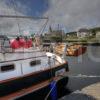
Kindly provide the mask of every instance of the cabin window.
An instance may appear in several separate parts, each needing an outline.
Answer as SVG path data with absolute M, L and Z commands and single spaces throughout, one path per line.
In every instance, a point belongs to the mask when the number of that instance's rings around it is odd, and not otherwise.
M 31 61 L 30 64 L 32 66 L 38 65 L 41 64 L 41 60 L 33 60 L 35 61 Z
M 1 66 L 1 72 L 11 71 L 14 70 L 15 67 L 13 63 L 12 65 L 5 65 Z

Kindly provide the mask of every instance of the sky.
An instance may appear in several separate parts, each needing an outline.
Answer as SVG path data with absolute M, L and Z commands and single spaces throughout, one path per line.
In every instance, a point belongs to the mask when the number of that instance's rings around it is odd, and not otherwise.
M 43 12 L 44 14 L 48 8 L 48 6 L 47 8 L 48 4 L 47 0 L 42 0 L 42 3 L 41 0 L 30 0 L 30 2 L 27 1 L 29 0 L 0 0 L 0 15 L 14 15 L 18 14 L 16 15 L 27 16 L 43 16 Z M 25 30 L 27 33 L 29 29 L 30 33 L 38 33 L 43 25 L 44 25 L 46 21 L 44 20 L 39 20 L 27 19 L 23 19 L 19 18 L 21 19 L 7 18 L 0 18 L 0 34 L 11 34 L 15 35 L 13 34 L 25 33 Z
M 44 16 L 49 17 L 48 28 L 50 25 L 55 28 L 59 25 L 57 24 L 59 24 L 61 28 L 65 30 L 67 32 L 72 31 L 76 31 L 80 28 L 86 28 L 99 27 L 100 25 L 100 12 L 99 14 L 100 6 L 100 0 L 0 0 L 0 15 L 4 15 L 6 14 L 13 15 L 17 14 L 18 15 L 35 16 Z M 0 31 L 2 31 L 6 26 L 8 30 L 12 27 L 14 28 L 10 30 L 13 32 L 14 32 L 15 28 L 18 29 L 18 26 L 14 24 L 15 22 L 15 20 L 11 21 L 7 20 L 8 19 L 4 20 L 0 18 Z M 30 25 L 32 25 L 31 30 L 33 26 L 34 27 L 38 29 L 37 27 L 41 28 L 39 27 L 41 26 L 34 26 L 31 20 L 24 21 L 21 20 L 24 28 L 22 29 L 23 31 L 26 27 L 27 31 L 29 28 L 27 24 L 28 22 L 29 21 Z M 38 25 L 40 25 L 39 20 Z M 16 14 L 15 12 L 16 10 Z M 6 24 L 7 22 L 8 24 Z M 9 25 L 9 28 L 8 26 Z

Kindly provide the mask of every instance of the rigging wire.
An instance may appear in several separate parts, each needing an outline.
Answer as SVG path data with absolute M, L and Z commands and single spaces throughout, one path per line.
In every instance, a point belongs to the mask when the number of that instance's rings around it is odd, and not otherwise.
M 18 17 L 19 18 L 28 18 L 41 19 L 47 19 L 46 23 L 44 23 L 44 24 L 41 28 L 39 32 L 41 35 L 43 33 L 44 29 L 45 29 L 48 22 L 48 17 L 43 17 L 45 18 L 40 17 L 36 17 L 28 16 L 17 16 L 16 10 L 17 6 L 14 1 L 14 0 L 12 1 L 14 2 L 12 2 L 14 6 L 16 18 L 17 23 L 18 25 L 19 33 L 21 36 L 21 31 L 19 21 Z M 15 16 L 11 16 L 14 17 L 15 17 Z M 3 17 L 2 15 L 1 17 Z M 8 17 L 10 17 L 9 15 Z M 6 17 L 6 16 L 5 15 L 5 17 Z
M 35 17 L 35 16 L 24 16 L 24 15 L 20 15 L 18 17 L 16 10 L 17 9 L 17 4 L 15 3 L 15 0 L 13 0 L 11 2 L 14 8 L 14 13 L 15 13 L 15 15 L 0 15 L 0 18 L 16 18 L 17 26 L 18 26 L 18 32 L 19 32 L 19 34 L 22 34 L 20 33 L 21 32 L 21 29 L 20 29 L 20 21 L 19 21 L 19 18 L 29 18 L 29 19 L 47 19 L 47 22 L 44 24 L 44 26 L 41 28 L 40 33 L 43 33 L 44 30 L 48 21 L 48 17 Z M 43 27 L 44 27 L 44 28 Z M 43 28 L 43 29 L 42 28 Z
M 20 24 L 19 23 L 19 18 L 18 20 L 16 16 L 16 22 L 18 26 L 18 31 L 21 36 Z M 17 16 L 16 10 L 17 6 L 15 2 L 13 1 L 15 0 L 12 0 L 12 3 L 14 7 L 15 15 Z
M 0 15 L 1 18 L 18 18 L 29 19 L 27 18 L 32 19 L 48 19 L 48 17 L 39 17 L 35 16 L 37 17 L 31 16 L 19 15 Z
M 46 21 L 43 26 L 42 28 L 41 26 L 40 33 L 41 35 L 44 31 L 46 27 L 49 20 L 48 17 Z

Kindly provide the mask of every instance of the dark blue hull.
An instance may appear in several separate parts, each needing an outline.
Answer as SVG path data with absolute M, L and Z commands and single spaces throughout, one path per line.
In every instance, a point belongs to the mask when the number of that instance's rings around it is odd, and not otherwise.
M 50 69 L 43 71 L 37 72 L 39 73 L 32 74 L 28 76 L 17 79 L 11 81 L 5 82 L 0 84 L 0 97 L 4 97 L 13 93 L 16 92 L 20 91 L 20 90 L 28 88 L 32 86 L 40 83 L 47 80 L 52 78 L 55 77 L 55 72 L 61 69 L 65 68 L 67 73 L 68 69 L 68 64 L 66 63 L 64 64 L 63 64 L 52 69 Z

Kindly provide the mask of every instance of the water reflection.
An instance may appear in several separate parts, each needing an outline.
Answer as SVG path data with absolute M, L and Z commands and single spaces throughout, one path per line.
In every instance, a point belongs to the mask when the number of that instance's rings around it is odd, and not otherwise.
M 95 83 L 100 82 L 100 78 L 95 78 L 97 77 L 93 78 L 91 78 L 87 77 L 89 78 L 78 77 L 74 78 L 76 77 L 72 78 L 74 77 L 69 77 L 69 80 L 67 86 L 66 84 L 66 88 L 70 89 L 69 90 L 74 92 L 74 91 L 83 89 L 83 88 Z
M 71 75 L 76 75 L 80 74 L 85 75 L 100 75 L 100 70 L 99 72 L 100 68 L 100 62 L 95 62 L 97 61 L 93 60 L 93 57 L 92 59 L 90 55 L 89 57 L 89 50 L 91 47 L 91 52 L 94 57 L 99 57 L 100 56 L 100 52 L 98 51 L 100 51 L 100 47 L 98 46 L 90 46 L 92 47 L 88 46 L 87 48 L 87 52 L 81 56 L 77 57 L 71 57 L 67 56 L 66 58 L 69 64 L 70 74 Z
M 100 60 L 99 62 L 100 58 L 100 46 L 87 46 L 87 52 L 81 56 L 77 57 L 68 57 L 67 55 L 66 59 L 68 60 L 69 65 L 69 69 L 70 71 L 68 77 L 69 75 L 69 80 L 67 86 L 66 84 L 66 88 L 73 92 L 77 90 L 81 91 L 82 88 L 83 90 L 83 88 L 95 83 L 100 82 Z M 74 100 L 72 99 L 76 97 L 77 97 L 77 96 L 81 98 L 82 98 L 82 95 L 77 94 L 73 94 L 71 100 Z M 70 96 L 65 96 L 67 97 L 68 100 L 69 100 L 68 98 Z M 95 99 L 90 99 L 93 100 Z M 78 99 L 80 98 L 76 98 Z

